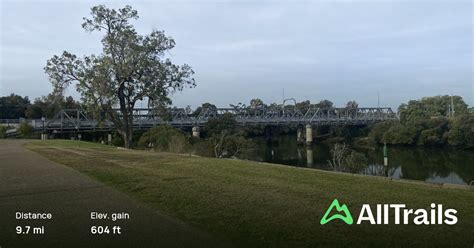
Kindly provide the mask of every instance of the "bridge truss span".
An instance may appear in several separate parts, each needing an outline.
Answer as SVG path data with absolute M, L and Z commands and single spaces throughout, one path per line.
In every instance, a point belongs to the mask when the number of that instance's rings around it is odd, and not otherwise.
M 148 108 L 137 108 L 133 110 L 133 123 L 134 129 L 147 129 L 156 126 L 166 124 L 177 127 L 197 127 L 205 125 L 210 119 L 217 118 L 224 115 L 231 115 L 239 125 L 247 126 L 258 125 L 274 125 L 278 126 L 299 125 L 310 125 L 314 126 L 335 125 L 366 125 L 388 120 L 396 120 L 398 116 L 389 108 L 310 108 L 303 110 L 288 105 L 283 108 L 210 108 L 193 111 L 189 109 L 179 108 L 168 109 L 164 111 Z M 55 132 L 59 132 L 83 130 L 106 130 L 114 128 L 114 124 L 110 120 L 104 119 L 100 121 L 85 111 L 78 109 L 63 109 L 56 114 L 53 118 L 42 120 L 31 120 L 32 126 L 37 130 L 55 130 Z M 116 109 L 118 115 L 121 115 L 118 109 Z

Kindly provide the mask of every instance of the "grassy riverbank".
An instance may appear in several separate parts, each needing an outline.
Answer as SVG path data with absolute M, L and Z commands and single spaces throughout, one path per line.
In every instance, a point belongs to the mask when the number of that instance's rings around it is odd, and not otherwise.
M 224 237 L 241 246 L 299 247 L 304 246 L 331 245 L 344 246 L 365 245 L 404 246 L 408 245 L 429 246 L 458 246 L 471 247 L 474 243 L 472 232 L 474 228 L 474 190 L 448 189 L 436 186 L 401 183 L 374 177 L 357 176 L 238 160 L 223 160 L 166 153 L 118 149 L 114 147 L 75 141 L 56 141 L 33 142 L 26 145 L 27 148 L 41 154 L 54 161 L 64 164 L 122 191 L 136 199 L 146 203 L 162 212 L 202 229 L 216 236 Z M 318 223 L 325 211 L 334 198 L 347 205 L 356 221 L 362 204 L 391 203 L 404 203 L 409 208 L 420 208 L 429 209 L 432 202 L 442 204 L 446 208 L 457 209 L 459 222 L 455 226 L 440 225 L 418 226 L 412 225 L 346 225 L 337 220 L 322 226 Z

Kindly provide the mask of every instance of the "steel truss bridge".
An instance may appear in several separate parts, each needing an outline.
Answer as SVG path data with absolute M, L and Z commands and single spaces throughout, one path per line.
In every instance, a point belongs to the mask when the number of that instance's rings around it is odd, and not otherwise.
M 203 125 L 213 118 L 217 118 L 226 114 L 231 114 L 239 125 L 246 126 L 256 126 L 260 125 L 269 126 L 285 126 L 310 125 L 314 126 L 335 125 L 366 125 L 383 121 L 397 119 L 396 114 L 389 108 L 310 108 L 304 111 L 286 106 L 285 108 L 211 108 L 193 112 L 188 109 L 169 109 L 164 113 L 158 113 L 155 109 L 143 108 L 134 109 L 133 114 L 133 129 L 147 129 L 159 125 L 166 124 L 177 127 L 199 127 Z M 56 114 L 53 118 L 47 119 L 26 120 L 37 130 L 61 132 L 97 130 L 108 130 L 114 128 L 114 124 L 110 120 L 98 121 L 81 109 L 63 109 Z

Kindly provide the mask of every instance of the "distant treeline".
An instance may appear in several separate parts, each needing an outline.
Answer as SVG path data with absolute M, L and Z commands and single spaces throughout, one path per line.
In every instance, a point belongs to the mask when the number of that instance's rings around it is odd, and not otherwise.
M 61 95 L 53 94 L 37 98 L 32 103 L 26 95 L 25 97 L 12 93 L 12 94 L 0 97 L 0 119 L 9 119 L 28 118 L 35 119 L 43 117 L 51 118 L 61 109 L 69 108 L 70 109 L 81 108 L 82 106 L 81 102 L 74 100 L 71 96 L 65 97 Z M 302 110 L 305 110 L 310 107 L 329 108 L 334 106 L 333 102 L 326 100 L 321 100 L 320 102 L 313 104 L 308 100 L 296 103 L 295 107 Z M 251 100 L 249 105 L 240 103 L 236 105 L 229 105 L 232 107 L 236 107 L 254 109 L 264 107 L 278 107 L 282 105 L 276 103 L 266 104 L 261 100 L 257 98 Z M 216 105 L 209 103 L 205 103 L 195 109 L 194 114 L 198 113 L 203 109 L 217 109 Z M 349 101 L 345 106 L 349 108 L 357 108 L 359 104 L 355 101 Z M 289 102 L 287 106 L 288 107 L 292 106 L 293 102 Z
M 465 148 L 474 148 L 474 120 L 473 107 L 469 108 L 460 96 L 444 96 L 425 97 L 419 100 L 414 100 L 401 104 L 398 109 L 399 121 L 389 121 L 366 127 L 355 127 L 351 126 L 341 127 L 317 127 L 316 134 L 330 134 L 341 139 L 350 140 L 356 137 L 368 137 L 369 141 L 379 144 L 402 145 L 443 146 L 448 145 Z M 80 108 L 82 104 L 71 97 L 56 96 L 52 94 L 43 97 L 37 98 L 32 102 L 26 97 L 12 94 L 7 96 L 0 97 L 0 119 L 7 119 L 53 117 L 61 108 Z M 327 108 L 334 107 L 333 101 L 323 100 L 316 103 L 307 101 L 288 103 L 287 107 L 292 107 L 305 111 L 309 108 Z M 230 107 L 235 107 L 252 109 L 282 107 L 276 103 L 266 104 L 259 98 L 251 100 L 248 105 L 240 103 Z M 254 127 L 250 128 L 244 127 L 242 133 L 247 136 L 264 134 L 264 127 Z M 191 114 L 197 114 L 203 109 L 210 109 L 218 107 L 210 103 L 204 103 Z M 350 101 L 344 107 L 349 108 L 357 108 L 359 104 L 355 101 Z M 291 127 L 281 127 L 280 132 L 291 132 L 296 131 Z
M 70 96 L 66 97 L 59 95 L 50 94 L 47 96 L 40 97 L 31 102 L 27 96 L 23 97 L 12 93 L 7 96 L 0 97 L 0 119 L 14 119 L 25 118 L 38 119 L 42 117 L 52 118 L 60 109 L 71 108 L 69 109 L 80 108 L 81 105 L 80 102 L 76 101 Z

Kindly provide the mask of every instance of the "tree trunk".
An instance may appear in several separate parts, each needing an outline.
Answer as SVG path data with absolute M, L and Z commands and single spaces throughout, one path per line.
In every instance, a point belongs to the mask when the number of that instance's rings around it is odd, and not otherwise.
M 128 129 L 127 135 L 126 148 L 133 148 L 133 120 L 132 118 L 134 117 L 130 117 L 128 125 L 129 128 Z
M 131 148 L 132 146 L 132 136 L 128 130 L 129 129 L 127 129 L 122 132 L 121 133 L 122 137 L 124 141 L 124 147 L 127 148 Z
M 124 147 L 127 148 L 132 148 L 133 144 L 133 123 L 132 116 L 127 112 L 129 111 L 125 111 L 125 112 L 123 115 L 123 127 L 124 127 L 121 133 L 124 141 Z
M 132 138 L 133 118 L 129 112 L 129 109 L 127 109 L 127 103 L 125 102 L 124 89 L 124 85 L 122 84 L 119 89 L 118 93 L 119 97 L 120 110 L 122 114 L 122 118 L 123 128 L 120 132 L 124 140 L 124 144 L 125 148 L 131 148 L 132 146 Z
M 132 141 L 131 140 L 131 136 L 129 132 L 127 130 L 129 129 L 118 128 L 117 130 L 119 134 L 120 134 L 124 141 L 124 147 L 127 148 L 131 148 Z

